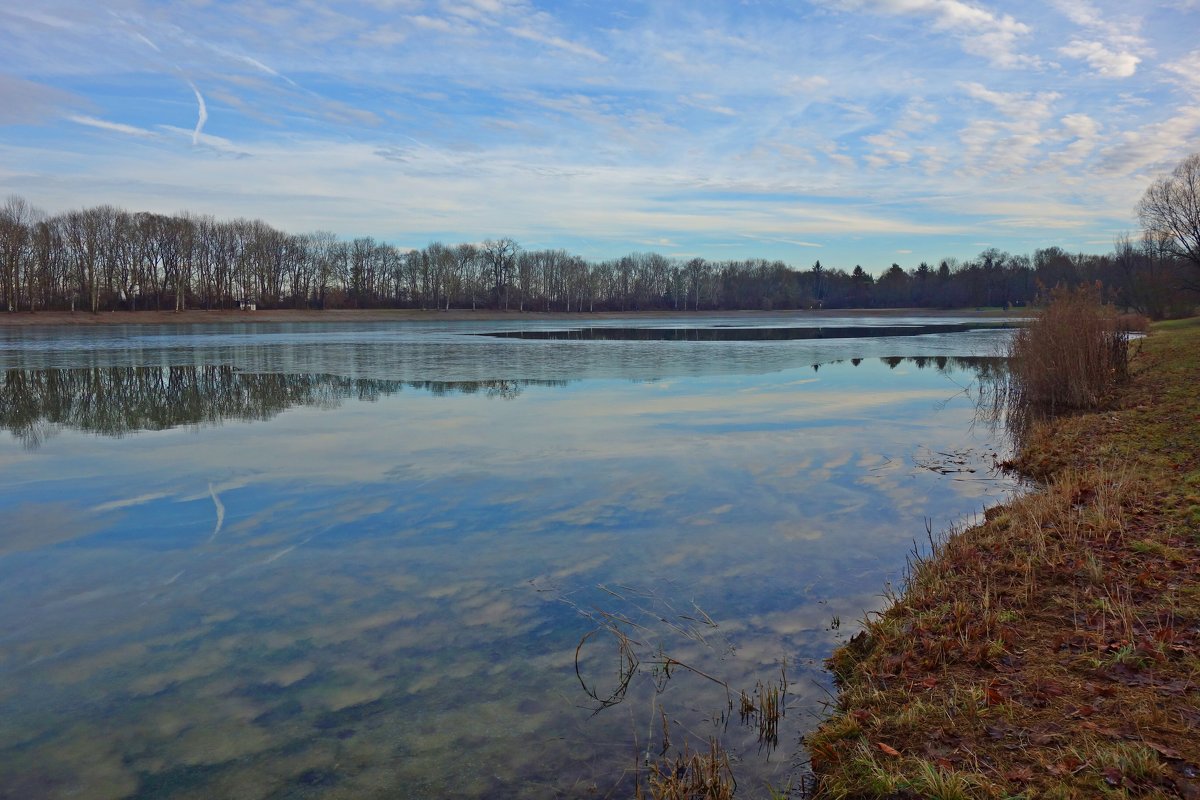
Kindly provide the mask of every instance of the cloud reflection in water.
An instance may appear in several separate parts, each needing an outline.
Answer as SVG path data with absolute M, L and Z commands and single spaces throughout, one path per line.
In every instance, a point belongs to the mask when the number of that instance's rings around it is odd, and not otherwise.
M 989 444 L 969 431 L 972 410 L 957 388 L 987 361 L 824 363 L 814 376 L 804 350 L 799 364 L 773 361 L 770 371 L 674 370 L 670 382 L 635 382 L 612 374 L 568 380 L 504 376 L 474 383 L 388 380 L 326 372 L 253 374 L 229 365 L 31 367 L 5 370 L 0 422 L 16 435 L 0 446 L 0 458 L 23 458 L 21 480 L 0 483 L 0 513 L 23 523 L 0 534 L 0 605 L 21 610 L 0 620 L 0 769 L 25 796 L 220 795 L 267 797 L 293 787 L 328 797 L 355 797 L 398 787 L 410 796 L 540 796 L 577 785 L 611 786 L 630 762 L 630 717 L 622 712 L 588 718 L 574 673 L 574 648 L 591 626 L 583 608 L 631 614 L 649 607 L 702 608 L 720 629 L 709 644 L 675 639 L 669 628 L 646 633 L 676 647 L 672 654 L 747 688 L 788 657 L 795 687 L 783 733 L 789 743 L 808 725 L 821 693 L 805 679 L 828 683 L 817 663 L 897 571 L 925 515 L 946 523 L 1011 488 L 1001 481 L 957 480 L 919 467 L 915 453 L 969 448 L 983 478 Z M 713 730 L 711 687 L 683 676 L 655 699 L 697 733 Z M 747 747 L 743 775 L 783 783 L 789 759 L 763 761 L 738 731 L 725 731 L 734 748 Z M 641 693 L 629 700 L 639 726 L 652 698 Z M 828 630 L 835 613 L 847 627 Z

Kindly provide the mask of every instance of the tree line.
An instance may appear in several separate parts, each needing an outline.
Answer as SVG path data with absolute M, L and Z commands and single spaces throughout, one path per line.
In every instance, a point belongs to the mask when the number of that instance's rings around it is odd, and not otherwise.
M 14 195 L 0 209 L 0 308 L 12 311 L 70 310 L 74 311 L 228 309 L 246 301 L 263 308 L 327 309 L 348 308 L 495 309 L 530 311 L 631 311 L 906 307 L 939 308 L 1018 306 L 1035 301 L 1044 287 L 1100 282 L 1107 300 L 1157 318 L 1187 311 L 1196 295 L 1178 291 L 1186 283 L 1187 259 L 1149 231 L 1137 242 L 1125 237 L 1106 255 L 1071 254 L 1058 247 L 1041 248 L 1029 256 L 989 249 L 968 260 L 947 259 L 906 269 L 894 263 L 877 278 L 859 265 L 847 270 L 816 263 L 800 269 L 778 260 L 755 259 L 712 261 L 701 258 L 677 259 L 654 253 L 634 253 L 617 259 L 590 261 L 561 249 L 525 249 L 509 238 L 451 245 L 435 242 L 420 249 L 405 249 L 368 237 L 344 240 L 329 232 L 290 234 L 259 220 L 221 220 L 205 215 L 131 212 L 107 204 L 48 216 Z

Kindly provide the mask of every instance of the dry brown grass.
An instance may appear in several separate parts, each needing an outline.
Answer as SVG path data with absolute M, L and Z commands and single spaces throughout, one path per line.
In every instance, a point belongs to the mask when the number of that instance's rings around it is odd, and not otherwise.
M 807 740 L 823 796 L 851 798 L 934 797 L 989 798 L 1200 797 L 1200 573 L 1200 403 L 1194 383 L 1200 372 L 1200 323 L 1159 328 L 1134 362 L 1133 379 L 1100 410 L 1037 426 L 1018 462 L 1045 482 L 1043 488 L 987 512 L 985 524 L 951 535 L 914 562 L 904 593 L 830 661 L 842 685 L 838 711 Z
M 1098 288 L 1080 287 L 1073 290 L 1055 289 L 1050 303 L 1040 315 L 1014 335 L 1009 350 L 1009 381 L 1003 401 L 1011 414 L 1033 418 L 1046 418 L 1069 411 L 1096 408 L 1112 388 L 1127 377 L 1129 338 L 1114 309 L 1100 304 Z
M 1124 313 L 1116 316 L 1114 322 L 1118 330 L 1133 333 L 1146 333 L 1150 331 L 1151 323 L 1150 318 L 1142 314 L 1134 313 Z
M 717 741 L 712 738 L 707 752 L 689 752 L 687 747 L 673 759 L 669 758 L 650 764 L 647 784 L 650 799 L 655 800 L 732 800 L 736 787 L 728 756 Z M 647 797 L 639 781 L 635 797 L 641 800 Z

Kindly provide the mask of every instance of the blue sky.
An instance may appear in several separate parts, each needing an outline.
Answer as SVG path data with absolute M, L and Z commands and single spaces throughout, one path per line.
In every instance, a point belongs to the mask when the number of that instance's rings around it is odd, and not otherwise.
M 1200 147 L 1200 0 L 1157 3 L 1078 0 L 1000 3 L 969 0 L 818 0 L 814 2 L 531 2 L 527 0 L 37 0 L 0 2 L 0 194 L 19 194 L 51 213 L 107 202 L 132 210 L 256 217 L 293 233 L 327 229 L 344 236 L 371 235 L 406 247 L 510 235 L 526 247 L 562 247 L 595 259 L 641 250 L 718 259 L 758 256 L 878 272 L 890 265 L 970 257 L 991 246 L 1024 254 L 1053 244 L 1071 251 L 1108 252 L 1116 235 L 1137 230 L 1134 206 L 1148 182 Z

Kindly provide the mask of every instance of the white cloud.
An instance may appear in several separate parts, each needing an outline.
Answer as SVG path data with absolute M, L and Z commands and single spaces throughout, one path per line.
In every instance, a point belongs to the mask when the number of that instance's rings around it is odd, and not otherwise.
M 403 43 L 410 39 L 407 31 L 399 30 L 389 25 L 383 25 L 372 29 L 360 36 L 360 42 L 368 46 L 374 45 L 386 48 L 390 48 Z
M 1024 92 L 1002 92 L 990 90 L 977 82 L 967 82 L 959 85 L 970 97 L 990 104 L 1015 123 L 1025 120 L 1041 120 L 1048 116 L 1052 105 L 1061 98 L 1060 94 L 1053 92 L 1028 93 Z
M 688 96 L 683 96 L 677 99 L 681 104 L 713 113 L 730 117 L 737 116 L 738 112 L 726 105 L 721 104 L 717 97 L 708 93 L 699 93 Z
M 1163 64 L 1163 69 L 1172 74 L 1172 79 L 1184 88 L 1194 92 L 1200 89 L 1200 50 L 1195 50 L 1175 61 Z
M 72 30 L 77 28 L 77 24 L 65 18 L 33 10 L 27 7 L 19 8 L 15 5 L 0 9 L 0 13 L 42 26 L 59 30 Z
M 778 86 L 779 90 L 785 94 L 798 95 L 814 94 L 830 86 L 830 81 L 826 77 L 819 75 L 802 76 L 798 75 L 791 75 L 779 81 Z
M 1044 125 L 1061 95 L 1054 92 L 1002 92 L 990 90 L 977 82 L 959 84 L 960 88 L 970 97 L 993 107 L 1002 114 L 1002 119 L 977 118 L 970 120 L 960 132 L 959 137 L 966 150 L 961 156 L 961 171 L 966 174 L 978 174 L 993 172 L 1015 174 L 1027 169 L 1049 137 L 1044 130 Z
M 1128 51 L 1116 51 L 1099 42 L 1094 41 L 1072 40 L 1068 45 L 1060 48 L 1059 52 L 1069 57 L 1086 61 L 1100 76 L 1112 78 L 1125 78 L 1134 75 L 1141 60 L 1139 57 Z
M 1036 66 L 1041 62 L 1035 56 L 1019 53 L 1017 43 L 1031 32 L 1031 28 L 1008 14 L 997 14 L 981 6 L 957 0 L 831 0 L 835 5 L 849 10 L 866 11 L 896 16 L 924 16 L 932 19 L 934 30 L 949 32 L 959 38 L 965 51 L 985 58 L 995 65 L 1003 67 Z
M 1122 132 L 1117 138 L 1116 143 L 1104 148 L 1101 154 L 1101 168 L 1108 173 L 1118 175 L 1136 174 L 1149 170 L 1164 170 L 1194 150 L 1200 135 L 1200 106 L 1178 108 L 1169 118 Z
M 1074 206 L 1109 219 L 1125 217 L 1150 171 L 1170 165 L 1200 141 L 1192 107 L 1200 85 L 1200 53 L 1177 13 L 1160 7 L 1152 14 L 1108 0 L 1064 0 L 1011 6 L 992 0 L 818 0 L 827 10 L 768 3 L 696 4 L 680 0 L 643 4 L 614 0 L 589 17 L 571 6 L 512 0 L 340 0 L 312 3 L 232 5 L 219 15 L 207 0 L 184 0 L 168 15 L 152 0 L 121 0 L 115 13 L 81 0 L 44 0 L 33 13 L 0 9 L 6 40 L 0 67 L 0 124 L 18 124 L 0 136 L 0 180 L 39 205 L 62 208 L 95 201 L 142 207 L 142 195 L 168 213 L 185 204 L 218 216 L 263 215 L 287 229 L 331 228 L 349 234 L 479 238 L 491 234 L 675 242 L 681 250 L 702 250 L 690 232 L 729 242 L 747 231 L 764 241 L 824 242 L 830 257 L 856 235 L 916 235 L 914 225 L 964 220 L 963 193 L 1048 200 L 1047 214 Z M 135 91 L 91 92 L 135 74 L 156 77 Z M 192 118 L 177 82 L 190 78 L 200 90 Z M 1042 213 L 1012 210 L 991 217 L 1026 224 Z M 107 165 L 115 158 L 141 178 L 129 184 Z M 845 219 L 822 216 L 822 203 L 854 209 Z M 207 133 L 218 118 L 237 143 Z M 46 146 L 23 127 L 46 123 Z M 147 96 L 145 87 L 172 84 L 175 93 Z M 178 175 L 140 167 L 165 160 Z M 894 242 L 879 247 L 885 255 L 909 244 Z M 780 211 L 785 205 L 803 212 L 798 220 Z M 83 136 L 81 126 L 113 135 Z M 1171 58 L 1158 60 L 1148 41 Z
M 1070 136 L 1080 139 L 1094 139 L 1102 126 L 1092 118 L 1084 114 L 1072 114 L 1063 117 L 1061 121 L 1064 129 Z
M 461 33 L 463 29 L 461 22 L 452 22 L 444 18 L 434 17 L 423 15 L 416 15 L 408 18 L 409 22 L 418 28 L 425 30 L 430 30 L 450 34 Z
M 912 158 L 911 153 L 897 146 L 897 139 L 898 133 L 884 133 L 865 136 L 862 140 L 872 146 L 874 150 L 863 159 L 870 166 L 877 169 L 889 166 L 908 163 Z
M 922 97 L 914 97 L 909 102 L 896 123 L 897 128 L 907 133 L 913 133 L 922 131 L 936 124 L 940 118 L 932 104 Z
M 1082 163 L 1095 149 L 1098 142 L 1098 135 L 1102 128 L 1101 124 L 1085 114 L 1072 114 L 1064 116 L 1061 120 L 1062 128 L 1065 136 L 1073 140 L 1067 146 L 1059 158 L 1059 166 L 1067 166 Z
M 928 158 L 928 150 L 914 144 L 912 137 L 927 130 L 939 121 L 939 116 L 923 97 L 912 97 L 893 122 L 886 127 L 885 131 L 862 137 L 862 141 L 872 149 L 864 157 L 865 163 L 872 168 L 879 169 L 891 166 L 909 164 L 917 156 Z M 940 166 L 935 165 L 931 168 L 935 170 Z
M 40 123 L 57 115 L 64 106 L 81 106 L 80 98 L 69 93 L 51 86 L 0 73 L 0 98 L 4 98 L 0 105 L 0 124 L 21 124 Z
M 1101 77 L 1112 78 L 1127 78 L 1133 76 L 1142 60 L 1139 54 L 1151 52 L 1138 32 L 1141 26 L 1141 20 L 1134 17 L 1126 17 L 1119 20 L 1109 20 L 1088 0 L 1054 0 L 1054 6 L 1072 22 L 1084 30 L 1088 35 L 1073 37 L 1069 43 L 1058 50 L 1062 55 L 1084 61 Z

